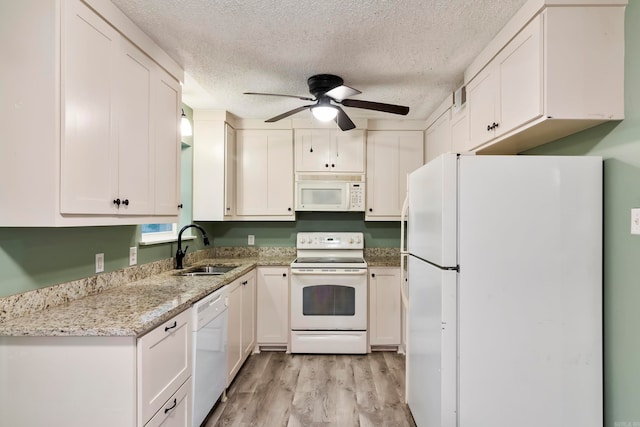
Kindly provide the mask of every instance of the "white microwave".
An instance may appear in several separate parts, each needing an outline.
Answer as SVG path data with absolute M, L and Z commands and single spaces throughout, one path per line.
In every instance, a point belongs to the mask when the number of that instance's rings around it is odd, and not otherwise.
M 295 211 L 365 211 L 365 187 L 364 176 L 359 175 L 349 176 L 332 175 L 328 176 L 317 175 L 308 176 L 304 176 L 297 177 L 295 184 Z

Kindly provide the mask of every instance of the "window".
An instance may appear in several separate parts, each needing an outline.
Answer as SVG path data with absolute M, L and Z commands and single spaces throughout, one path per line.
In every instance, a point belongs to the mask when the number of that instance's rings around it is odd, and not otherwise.
M 168 242 L 177 240 L 177 223 L 171 224 L 143 224 L 141 227 L 141 235 L 140 244 L 148 244 Z

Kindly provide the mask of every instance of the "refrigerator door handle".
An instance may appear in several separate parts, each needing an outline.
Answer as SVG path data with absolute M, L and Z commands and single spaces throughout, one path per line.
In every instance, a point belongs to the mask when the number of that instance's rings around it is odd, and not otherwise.
M 401 232 L 400 255 L 401 288 L 401 297 L 403 306 L 405 311 L 409 309 L 409 304 L 407 288 L 406 267 L 406 262 L 408 255 L 408 251 L 406 247 L 405 236 L 405 224 L 407 220 L 409 197 L 409 174 L 407 174 L 407 192 L 402 207 L 400 220 L 401 222 Z

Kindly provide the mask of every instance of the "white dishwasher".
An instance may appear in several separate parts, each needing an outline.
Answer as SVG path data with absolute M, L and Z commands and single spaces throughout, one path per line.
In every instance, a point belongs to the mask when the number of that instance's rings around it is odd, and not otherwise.
M 193 305 L 193 349 L 192 353 L 193 361 L 192 426 L 199 427 L 224 391 L 226 384 L 227 358 L 227 323 L 228 287 L 224 286 Z

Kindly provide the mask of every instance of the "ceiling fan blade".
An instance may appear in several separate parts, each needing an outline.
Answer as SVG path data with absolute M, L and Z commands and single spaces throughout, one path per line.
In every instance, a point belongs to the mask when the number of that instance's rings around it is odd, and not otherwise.
M 272 122 L 276 122 L 280 120 L 295 114 L 313 106 L 314 105 L 305 105 L 307 106 L 302 106 L 286 112 L 277 116 L 271 118 L 267 120 L 264 121 L 270 123 Z
M 334 106 L 338 112 L 335 118 L 336 122 L 342 131 L 350 130 L 355 128 L 356 126 L 341 107 L 337 106 Z
M 345 85 L 341 85 L 334 88 L 326 92 L 325 95 L 335 100 L 340 101 L 352 96 L 359 94 L 363 92 Z
M 315 101 L 315 99 L 313 98 L 293 95 L 280 94 L 266 93 L 248 92 L 244 92 L 245 95 L 255 95 L 274 96 L 285 97 L 298 99 L 308 101 Z
M 391 104 L 381 103 L 361 100 L 349 99 L 345 99 L 339 102 L 345 106 L 350 107 L 373 110 L 402 115 L 407 115 L 409 111 L 409 107 Z

